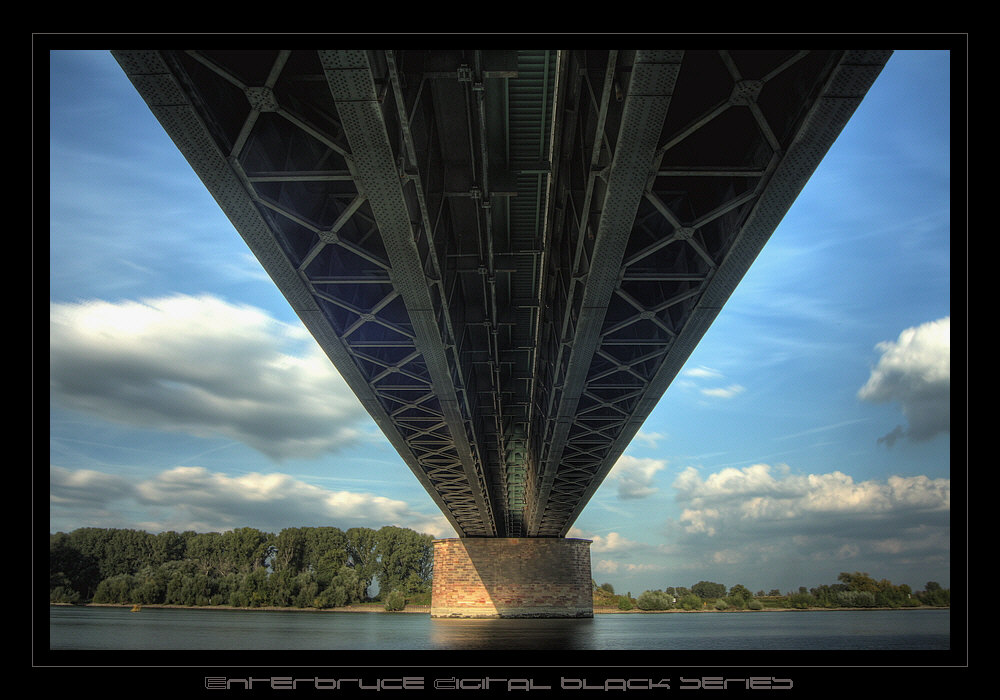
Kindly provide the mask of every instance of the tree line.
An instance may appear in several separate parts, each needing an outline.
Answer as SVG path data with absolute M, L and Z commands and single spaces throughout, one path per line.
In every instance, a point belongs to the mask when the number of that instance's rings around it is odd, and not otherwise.
M 667 587 L 661 590 L 646 590 L 634 599 L 630 591 L 627 595 L 616 595 L 612 583 L 594 584 L 595 605 L 622 609 L 663 610 L 671 609 L 698 610 L 708 607 L 718 610 L 760 610 L 768 607 L 813 608 L 894 608 L 927 606 L 950 607 L 950 590 L 933 581 L 928 582 L 923 590 L 914 591 L 908 584 L 894 584 L 887 579 L 876 580 L 865 572 L 840 572 L 837 583 L 820 585 L 814 588 L 799 587 L 798 591 L 783 594 L 777 588 L 765 593 L 762 589 L 753 594 L 745 585 L 737 584 L 728 589 L 724 584 L 703 580 L 689 587 Z
M 275 534 L 247 527 L 221 532 L 163 532 L 155 534 L 131 529 L 84 528 L 50 535 L 50 602 L 65 603 L 159 604 L 201 606 L 330 608 L 373 600 L 393 600 L 396 606 L 401 596 L 412 602 L 429 602 L 433 557 L 431 536 L 400 527 L 388 526 L 379 529 L 322 527 L 286 528 Z M 369 593 L 374 583 L 379 588 L 376 596 Z

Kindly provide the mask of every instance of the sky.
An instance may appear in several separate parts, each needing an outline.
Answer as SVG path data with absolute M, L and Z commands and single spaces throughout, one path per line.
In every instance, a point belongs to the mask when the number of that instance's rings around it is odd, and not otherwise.
M 593 578 L 621 593 L 692 585 L 702 580 L 785 592 L 837 582 L 838 573 L 860 571 L 920 590 L 929 580 L 950 587 L 952 558 L 950 369 L 951 251 L 950 52 L 897 51 L 719 316 L 568 534 L 591 540 Z M 248 526 L 275 533 L 288 526 L 407 527 L 442 538 L 456 534 L 333 368 L 111 57 L 104 51 L 52 51 L 50 58 L 49 404 L 49 532 L 95 527 L 208 532 Z

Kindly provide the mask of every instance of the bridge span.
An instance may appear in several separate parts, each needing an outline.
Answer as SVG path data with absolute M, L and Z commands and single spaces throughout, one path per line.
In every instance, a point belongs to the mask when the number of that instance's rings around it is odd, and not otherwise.
M 121 67 L 288 301 L 462 539 L 435 543 L 435 598 L 440 615 L 591 615 L 589 551 L 566 533 L 688 358 L 892 54 L 882 50 L 349 50 L 114 50 Z M 463 577 L 471 566 L 476 583 L 463 594 Z M 525 591 L 545 590 L 536 601 Z

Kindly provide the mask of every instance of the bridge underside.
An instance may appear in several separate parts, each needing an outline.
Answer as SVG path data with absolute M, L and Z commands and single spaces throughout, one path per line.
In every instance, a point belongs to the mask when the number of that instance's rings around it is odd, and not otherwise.
M 126 73 L 287 299 L 457 532 L 463 538 L 562 538 L 667 388 L 876 78 L 889 51 L 358 51 L 146 51 L 114 52 Z

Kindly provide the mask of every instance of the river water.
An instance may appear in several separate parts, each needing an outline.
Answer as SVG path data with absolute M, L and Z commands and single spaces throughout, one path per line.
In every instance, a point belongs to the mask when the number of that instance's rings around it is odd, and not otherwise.
M 50 606 L 47 640 L 41 618 L 35 630 L 33 662 L 44 674 L 45 692 L 52 695 L 61 683 L 66 693 L 100 692 L 104 696 L 146 694 L 183 697 L 216 689 L 238 694 L 295 691 L 383 696 L 385 691 L 415 690 L 455 697 L 479 693 L 583 696 L 619 697 L 623 691 L 645 697 L 680 690 L 782 691 L 781 698 L 817 698 L 836 692 L 864 695 L 891 692 L 893 697 L 955 694 L 955 669 L 962 670 L 963 627 L 953 637 L 950 610 L 836 611 L 764 611 L 723 613 L 597 614 L 592 619 L 546 620 L 437 620 L 420 613 L 265 611 L 145 608 L 134 614 L 127 608 Z
M 588 619 L 508 620 L 431 619 L 429 615 L 416 613 L 393 614 L 301 611 L 261 611 L 145 608 L 134 614 L 128 608 L 55 606 L 49 612 L 49 649 L 54 650 L 431 650 L 741 650 L 946 650 L 950 648 L 950 613 L 949 609 L 865 611 L 763 611 L 728 613 L 600 614 Z

